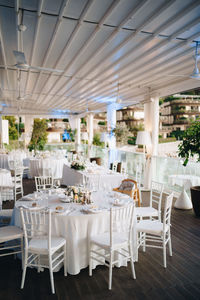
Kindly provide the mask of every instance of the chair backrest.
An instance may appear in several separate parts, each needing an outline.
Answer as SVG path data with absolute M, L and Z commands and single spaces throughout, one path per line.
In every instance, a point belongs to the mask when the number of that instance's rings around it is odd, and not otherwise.
M 48 249 L 52 248 L 51 247 L 51 212 L 50 210 L 42 209 L 35 209 L 37 208 L 32 209 L 22 208 L 21 206 L 20 210 L 21 218 L 23 229 L 24 234 L 25 248 L 28 248 L 29 241 L 33 238 L 40 238 L 44 237 L 48 239 Z
M 117 170 L 118 162 L 113 162 L 112 165 L 112 171 L 117 172 Z
M 53 187 L 53 178 L 50 176 L 38 176 L 40 177 L 35 177 L 35 181 L 36 191 L 44 190 L 45 189 L 49 189 Z
M 23 175 L 24 168 L 17 168 L 13 170 L 11 170 L 11 174 L 13 177 L 14 183 L 21 183 L 22 185 Z
M 127 166 L 126 162 L 122 162 L 121 165 L 121 174 L 127 174 Z
M 173 199 L 173 193 L 170 194 L 170 195 L 166 197 L 164 209 L 163 220 L 163 232 L 165 232 L 165 229 L 166 225 L 170 226 L 171 216 L 172 203 Z
M 151 185 L 150 198 L 150 206 L 156 208 L 158 211 L 159 213 L 159 217 L 161 213 L 161 205 L 162 197 L 164 186 L 164 184 L 158 182 L 152 181 Z
M 111 208 L 110 211 L 110 245 L 112 248 L 113 242 L 113 233 L 117 232 L 118 233 L 123 236 L 124 234 L 128 239 L 130 243 L 132 239 L 132 231 L 134 218 L 134 206 L 132 203 L 123 207 L 115 208 Z

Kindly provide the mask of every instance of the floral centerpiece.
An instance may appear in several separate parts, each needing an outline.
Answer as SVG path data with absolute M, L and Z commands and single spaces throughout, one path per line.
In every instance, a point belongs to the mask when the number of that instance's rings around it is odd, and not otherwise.
M 71 168 L 75 169 L 76 170 L 84 170 L 85 168 L 85 166 L 83 162 L 76 160 L 71 163 Z

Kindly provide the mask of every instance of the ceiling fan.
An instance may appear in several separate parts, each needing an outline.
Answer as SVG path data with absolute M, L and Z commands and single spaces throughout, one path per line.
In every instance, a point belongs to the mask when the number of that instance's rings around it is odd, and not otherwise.
M 28 65 L 26 60 L 25 58 L 25 54 L 23 52 L 17 51 L 14 50 L 13 53 L 15 57 L 16 61 L 15 67 L 21 70 L 33 70 L 44 71 L 53 72 L 62 73 L 63 71 L 63 70 L 48 68 L 43 67 L 33 66 Z
M 198 67 L 198 62 L 200 59 L 200 54 L 198 54 L 198 48 L 200 44 L 200 42 L 198 41 L 194 42 L 196 43 L 195 54 L 193 57 L 195 61 L 195 66 L 193 72 L 189 75 L 173 74 L 167 74 L 167 76 L 180 77 L 185 77 L 193 79 L 200 80 L 200 73 Z

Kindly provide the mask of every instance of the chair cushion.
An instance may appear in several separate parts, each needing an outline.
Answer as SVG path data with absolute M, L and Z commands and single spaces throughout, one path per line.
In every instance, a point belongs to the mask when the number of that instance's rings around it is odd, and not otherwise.
M 161 236 L 163 232 L 163 223 L 159 221 L 143 220 L 139 222 L 138 221 L 136 228 L 137 228 L 137 232 L 142 232 L 156 235 Z M 165 233 L 169 230 L 169 226 L 167 224 L 165 228 Z
M 135 210 L 136 216 L 139 217 L 149 217 L 158 216 L 158 210 L 154 208 L 150 207 L 136 207 Z
M 135 189 L 135 185 L 134 182 L 130 181 L 123 181 L 120 186 L 119 189 L 120 190 L 130 191 L 134 189 Z
M 0 243 L 3 242 L 4 242 L 20 238 L 23 236 L 23 231 L 19 228 L 15 226 L 4 226 L 6 227 L 1 227 L 0 230 Z
M 110 233 L 108 232 L 95 236 L 93 236 L 90 238 L 90 242 L 102 247 L 106 248 L 110 247 Z M 116 248 L 117 248 L 118 245 L 120 248 L 120 245 L 125 244 L 128 242 L 128 234 L 124 233 L 113 233 L 113 247 Z
M 34 238 L 30 240 L 28 248 L 30 252 L 43 253 L 47 253 L 48 251 L 48 239 L 45 235 L 45 237 Z M 61 247 L 65 245 L 66 241 L 64 238 L 60 237 L 52 237 L 51 240 L 51 250 L 54 252 Z

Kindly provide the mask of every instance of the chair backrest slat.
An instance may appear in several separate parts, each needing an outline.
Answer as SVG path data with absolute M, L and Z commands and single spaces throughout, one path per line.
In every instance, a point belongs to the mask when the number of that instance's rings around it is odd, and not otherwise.
M 156 208 L 159 212 L 159 217 L 160 219 L 161 205 L 163 192 L 164 186 L 163 184 L 158 182 L 152 181 L 150 195 L 150 207 L 152 207 Z
M 37 176 L 39 177 L 35 177 L 35 183 L 37 192 L 38 191 L 46 189 L 49 189 L 53 187 L 53 178 L 50 176 Z
M 110 245 L 112 248 L 113 242 L 113 233 L 116 232 L 127 235 L 129 240 L 131 240 L 132 236 L 133 220 L 134 208 L 134 204 L 132 203 L 123 207 L 117 208 L 111 208 L 110 211 Z
M 45 235 L 48 239 L 48 244 L 49 250 L 51 247 L 51 212 L 50 210 L 42 209 L 34 210 L 36 209 L 32 209 L 22 208 L 21 206 L 20 211 L 21 217 L 24 234 L 25 243 L 25 247 L 28 247 L 29 240 L 35 237 L 40 238 L 44 237 Z
M 163 230 L 165 233 L 165 229 L 166 225 L 170 226 L 171 216 L 172 203 L 173 199 L 173 193 L 170 194 L 170 195 L 166 197 L 164 210 L 163 219 Z

